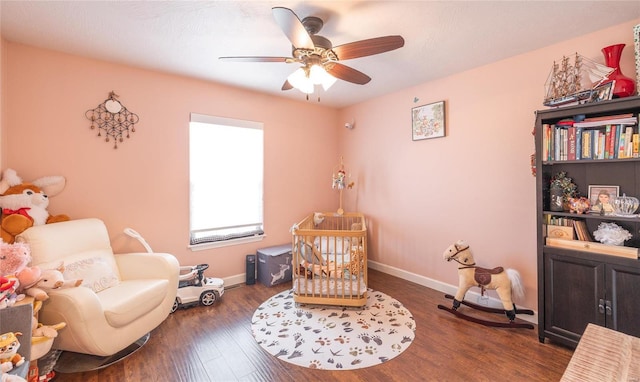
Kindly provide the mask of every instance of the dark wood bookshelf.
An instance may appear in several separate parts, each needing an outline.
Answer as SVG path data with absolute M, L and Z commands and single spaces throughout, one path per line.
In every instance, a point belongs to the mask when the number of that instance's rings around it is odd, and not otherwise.
M 538 279 L 538 335 L 541 343 L 547 338 L 575 348 L 588 324 L 593 323 L 632 335 L 640 337 L 640 326 L 634 323 L 640 315 L 640 260 L 603 253 L 597 253 L 546 245 L 546 221 L 547 216 L 562 217 L 584 221 L 591 235 L 601 222 L 613 222 L 629 231 L 634 236 L 623 244 L 628 247 L 640 248 L 640 217 L 627 217 L 589 213 L 581 214 L 551 211 L 549 192 L 551 177 L 564 170 L 577 186 L 580 196 L 588 196 L 589 185 L 619 185 L 621 195 L 640 197 L 640 158 L 557 160 L 543 160 L 543 125 L 552 125 L 564 119 L 580 117 L 603 117 L 631 113 L 637 118 L 640 111 L 640 97 L 636 96 L 595 103 L 537 111 L 535 131 L 536 147 L 536 196 Z M 638 132 L 637 122 L 633 131 Z

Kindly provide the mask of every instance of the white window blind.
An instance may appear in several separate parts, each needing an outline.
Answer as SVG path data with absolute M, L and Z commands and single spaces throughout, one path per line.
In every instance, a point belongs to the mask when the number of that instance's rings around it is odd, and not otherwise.
M 189 135 L 190 151 L 190 245 L 226 241 L 254 236 L 263 235 L 263 123 L 240 120 L 191 113 Z

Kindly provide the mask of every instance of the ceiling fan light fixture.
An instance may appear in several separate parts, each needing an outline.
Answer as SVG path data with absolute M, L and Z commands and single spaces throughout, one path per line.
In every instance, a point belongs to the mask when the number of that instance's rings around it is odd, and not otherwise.
M 322 85 L 322 86 L 325 91 L 329 89 L 337 80 L 336 78 L 332 76 L 320 65 L 313 65 L 310 70 L 310 78 L 314 84 L 318 85 Z
M 295 88 L 304 93 L 309 94 L 313 93 L 316 85 L 321 85 L 326 92 L 337 80 L 336 78 L 332 76 L 320 65 L 315 64 L 310 67 L 301 67 L 292 73 L 286 80 Z
M 295 88 L 306 94 L 310 94 L 314 92 L 314 83 L 313 83 L 304 67 L 301 67 L 288 76 L 287 81 Z

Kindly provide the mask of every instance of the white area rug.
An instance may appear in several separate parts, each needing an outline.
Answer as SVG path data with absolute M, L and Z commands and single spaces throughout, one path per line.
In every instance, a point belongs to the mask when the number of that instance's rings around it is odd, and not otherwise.
M 341 307 L 307 304 L 294 304 L 292 289 L 275 295 L 259 306 L 252 318 L 252 332 L 258 344 L 270 354 L 286 362 L 305 367 L 320 369 L 346 370 L 370 367 L 388 361 L 397 356 L 409 347 L 414 339 L 416 324 L 410 312 L 397 300 L 381 292 L 369 290 L 367 304 L 362 308 Z

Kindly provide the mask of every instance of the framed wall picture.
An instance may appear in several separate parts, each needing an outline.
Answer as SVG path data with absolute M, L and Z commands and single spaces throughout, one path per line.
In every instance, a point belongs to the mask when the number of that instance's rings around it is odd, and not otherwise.
M 613 200 L 619 196 L 619 186 L 607 185 L 589 185 L 588 190 L 588 197 L 591 207 L 590 212 L 602 214 L 610 214 L 615 212 L 613 205 Z
M 444 137 L 445 135 L 445 100 L 412 108 L 412 137 L 413 141 L 433 138 Z

